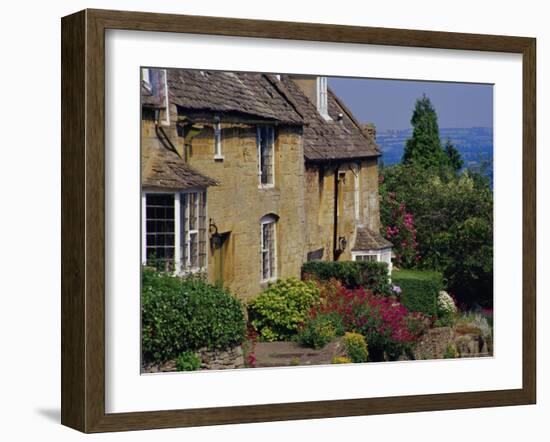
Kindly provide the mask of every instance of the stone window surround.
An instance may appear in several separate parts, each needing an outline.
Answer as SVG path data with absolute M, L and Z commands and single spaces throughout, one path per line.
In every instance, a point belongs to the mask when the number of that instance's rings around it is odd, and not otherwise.
M 219 119 L 220 118 L 216 118 L 214 125 L 214 160 L 224 161 L 224 156 L 222 152 L 222 132 L 221 123 Z
M 260 189 L 273 188 L 275 187 L 275 127 L 272 125 L 266 124 L 256 125 L 257 131 L 257 145 L 258 167 L 258 172 L 259 184 L 258 186 Z M 269 133 L 269 137 L 268 144 L 270 151 L 271 162 L 270 166 L 271 172 L 271 182 L 262 182 L 263 180 L 261 142 L 261 134 L 264 129 Z
M 275 216 L 270 214 L 261 218 L 260 223 L 260 280 L 261 284 L 265 284 L 269 282 L 277 281 L 277 272 L 278 268 L 277 261 L 277 224 L 278 218 Z M 266 249 L 264 246 L 264 226 L 269 224 L 271 224 L 273 228 L 272 233 L 272 240 Z M 264 253 L 267 253 L 268 257 L 268 262 L 272 262 L 274 264 L 269 269 L 269 276 L 264 279 Z

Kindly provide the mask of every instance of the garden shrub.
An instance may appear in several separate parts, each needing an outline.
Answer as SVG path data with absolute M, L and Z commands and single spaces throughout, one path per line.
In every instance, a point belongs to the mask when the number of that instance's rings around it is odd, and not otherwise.
M 258 332 L 261 340 L 266 341 L 275 341 L 291 339 L 296 334 L 300 326 L 309 316 L 310 309 L 319 302 L 319 289 L 313 281 L 301 281 L 295 278 L 290 278 L 285 280 L 280 280 L 270 286 L 257 297 L 250 302 L 248 306 L 249 318 L 252 325 Z
M 371 291 L 367 291 L 362 288 L 354 289 L 349 289 L 344 286 L 328 282 L 329 288 L 323 289 L 320 304 L 313 309 L 311 316 L 322 314 L 333 313 L 339 314 L 345 331 L 359 333 L 365 337 L 369 347 L 369 360 L 380 361 L 386 358 L 393 360 L 398 358 L 404 352 L 409 352 L 412 344 L 419 338 L 419 331 L 409 325 L 411 315 L 405 307 L 394 296 L 377 296 Z
M 327 281 L 331 279 L 336 279 L 349 288 L 353 288 L 362 287 L 377 294 L 391 295 L 391 286 L 389 280 L 388 268 L 386 263 L 378 262 L 356 261 L 311 261 L 303 264 L 302 269 L 302 274 L 305 278 L 308 276 L 323 281 Z
M 194 371 L 199 369 L 201 364 L 201 360 L 194 352 L 190 351 L 185 351 L 178 356 L 175 361 L 177 371 Z
M 402 291 L 400 296 L 400 300 L 407 309 L 412 312 L 420 312 L 430 316 L 437 315 L 438 311 L 437 301 L 439 292 L 443 289 L 443 280 L 442 276 L 439 272 L 431 271 L 405 270 L 395 270 L 392 274 L 392 282 L 400 287 Z
M 242 303 L 226 290 L 209 284 L 203 279 L 197 276 L 182 278 L 166 273 L 157 272 L 145 267 L 142 272 L 142 352 L 145 360 L 160 362 L 173 358 L 185 351 L 206 347 L 210 349 L 225 349 L 240 344 L 244 340 L 246 325 Z
M 301 344 L 316 349 L 322 348 L 338 335 L 343 334 L 343 325 L 340 317 L 334 313 L 315 315 L 308 319 L 300 329 L 297 338 Z
M 332 364 L 345 364 L 352 363 L 351 359 L 347 357 L 343 356 L 336 356 L 331 360 Z
M 440 291 L 438 295 L 437 300 L 438 315 L 440 316 L 453 315 L 457 313 L 457 307 L 453 298 L 445 291 Z
M 443 354 L 443 358 L 446 359 L 451 359 L 458 358 L 459 356 L 458 350 L 454 344 L 448 344 L 445 349 Z
M 367 344 L 363 335 L 356 333 L 349 332 L 344 335 L 344 340 L 346 348 L 346 351 L 350 359 L 354 363 L 360 363 L 367 362 L 368 357 L 368 353 Z

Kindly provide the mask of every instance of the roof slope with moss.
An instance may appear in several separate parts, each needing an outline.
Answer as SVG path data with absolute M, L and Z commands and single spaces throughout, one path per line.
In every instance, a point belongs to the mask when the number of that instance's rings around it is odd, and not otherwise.
M 168 87 L 170 101 L 184 111 L 239 115 L 250 118 L 254 118 L 289 124 L 303 125 L 303 119 L 288 100 L 278 91 L 272 77 L 265 74 L 186 70 L 180 69 L 168 70 Z
M 141 170 L 142 186 L 155 189 L 184 189 L 201 188 L 218 184 L 217 181 L 202 174 L 194 169 L 185 162 L 179 155 L 164 148 L 151 147 L 143 146 L 141 153 Z

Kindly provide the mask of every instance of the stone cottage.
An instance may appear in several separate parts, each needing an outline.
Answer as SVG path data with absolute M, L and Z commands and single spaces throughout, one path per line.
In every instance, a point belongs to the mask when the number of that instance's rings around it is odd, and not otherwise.
M 377 161 L 380 155 L 372 130 L 360 124 L 327 85 L 326 77 L 257 74 L 186 70 L 143 69 L 141 91 L 142 115 L 141 133 L 142 217 L 142 262 L 159 264 L 178 273 L 205 272 L 211 282 L 224 285 L 245 299 L 255 295 L 277 278 L 300 277 L 302 263 L 309 260 L 363 260 L 386 261 L 391 266 L 391 244 L 379 235 L 379 217 Z

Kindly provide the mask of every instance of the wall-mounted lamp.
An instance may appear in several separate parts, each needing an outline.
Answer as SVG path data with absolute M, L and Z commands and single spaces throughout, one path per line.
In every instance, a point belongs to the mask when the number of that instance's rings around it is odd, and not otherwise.
M 209 229 L 211 245 L 214 249 L 217 249 L 221 247 L 222 243 L 222 236 L 223 235 L 219 234 L 217 225 L 214 223 L 212 219 L 209 219 Z
M 338 241 L 339 245 L 339 249 L 341 253 L 342 252 L 346 249 L 347 243 L 347 241 L 345 237 L 344 236 L 340 236 Z

